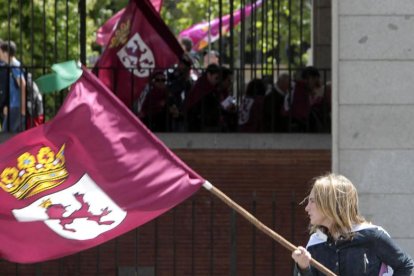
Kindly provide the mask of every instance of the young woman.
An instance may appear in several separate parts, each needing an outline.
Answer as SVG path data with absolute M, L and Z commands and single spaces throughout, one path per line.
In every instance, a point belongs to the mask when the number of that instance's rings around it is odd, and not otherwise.
M 348 276 L 367 275 L 376 276 L 380 275 L 409 276 L 414 266 L 413 260 L 396 245 L 384 229 L 368 222 L 360 215 L 358 208 L 358 196 L 356 188 L 345 176 L 330 174 L 316 178 L 310 194 L 307 198 L 307 205 L 305 209 L 309 216 L 311 227 L 311 236 L 306 248 L 300 247 L 292 253 L 292 257 L 296 263 L 294 275 L 324 275 L 309 264 L 312 257 L 336 274 L 342 276 Z

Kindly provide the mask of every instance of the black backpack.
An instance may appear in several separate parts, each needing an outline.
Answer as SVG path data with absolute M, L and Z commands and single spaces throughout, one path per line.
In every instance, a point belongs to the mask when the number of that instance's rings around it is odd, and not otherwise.
M 26 85 L 27 97 L 27 111 L 30 116 L 34 118 L 39 117 L 37 116 L 43 115 L 44 111 L 43 104 L 43 99 L 39 89 L 35 82 L 33 82 L 31 73 L 27 73 L 26 79 L 27 79 Z

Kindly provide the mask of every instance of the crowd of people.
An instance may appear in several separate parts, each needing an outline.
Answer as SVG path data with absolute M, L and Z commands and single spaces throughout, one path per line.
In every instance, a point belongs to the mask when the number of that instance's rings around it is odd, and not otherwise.
M 14 41 L 4 41 L 0 39 L 0 127 L 1 131 L 16 133 L 37 125 L 42 124 L 44 120 L 42 97 L 36 85 L 31 78 L 31 74 L 24 71 L 21 63 L 16 56 L 17 48 Z
M 220 57 L 218 52 L 213 50 L 207 51 L 201 57 L 192 50 L 191 40 L 181 39 L 181 44 L 185 52 L 176 65 L 168 70 L 154 70 L 151 75 L 147 84 L 133 104 L 133 111 L 149 129 L 155 132 L 316 132 L 330 132 L 331 89 L 329 83 L 321 86 L 320 73 L 315 67 L 305 67 L 298 77 L 292 77 L 292 74 L 280 73 L 276 81 L 256 78 L 249 81 L 244 91 L 234 91 L 234 72 L 227 67 L 220 65 Z M 43 114 L 33 114 L 33 92 L 35 85 L 30 79 L 30 74 L 24 72 L 21 63 L 16 57 L 16 44 L 12 41 L 0 41 L 0 122 L 2 131 L 19 132 L 43 122 Z
M 2 131 L 19 132 L 25 129 L 26 107 L 26 82 L 23 71 L 21 67 L 21 62 L 16 57 L 16 44 L 12 41 L 4 41 L 0 40 L 0 120 Z
M 330 132 L 331 93 L 330 84 L 321 85 L 321 77 L 317 68 L 311 66 L 304 68 L 298 77 L 291 77 L 291 74 L 283 73 L 278 76 L 276 83 L 262 79 L 256 78 L 249 81 L 243 94 L 234 96 L 233 83 L 234 74 L 228 67 L 219 65 L 219 54 L 215 51 L 208 51 L 204 54 L 202 66 L 199 59 L 191 49 L 190 41 L 181 40 L 185 53 L 174 67 L 166 71 L 156 70 L 152 73 L 149 82 L 141 93 L 134 105 L 134 111 L 137 115 L 152 131 L 159 132 L 304 132 Z

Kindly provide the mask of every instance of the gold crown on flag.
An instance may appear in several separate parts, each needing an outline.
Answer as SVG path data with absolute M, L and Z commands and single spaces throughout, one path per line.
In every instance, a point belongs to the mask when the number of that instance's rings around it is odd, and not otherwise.
M 28 152 L 24 153 L 17 158 L 17 167 L 8 167 L 3 170 L 0 176 L 0 185 L 3 190 L 9 193 L 19 200 L 27 198 L 62 184 L 68 176 L 68 173 L 65 167 L 64 149 L 66 145 L 63 145 L 57 154 L 48 147 L 44 147 L 40 148 L 36 156 L 35 156 Z
M 109 48 L 117 47 L 118 46 L 127 42 L 129 33 L 130 33 L 130 20 L 127 21 L 122 23 L 121 23 L 118 30 L 115 31 L 115 33 L 110 42 L 110 44 Z

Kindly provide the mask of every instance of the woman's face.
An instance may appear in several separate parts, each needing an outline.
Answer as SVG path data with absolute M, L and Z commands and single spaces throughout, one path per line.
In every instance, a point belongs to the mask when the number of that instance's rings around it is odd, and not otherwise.
M 307 205 L 305 208 L 305 210 L 308 214 L 310 221 L 311 225 L 321 225 L 327 227 L 329 230 L 329 228 L 331 224 L 331 220 L 322 213 L 322 212 L 317 206 L 315 201 L 314 192 L 312 191 L 309 196 Z

